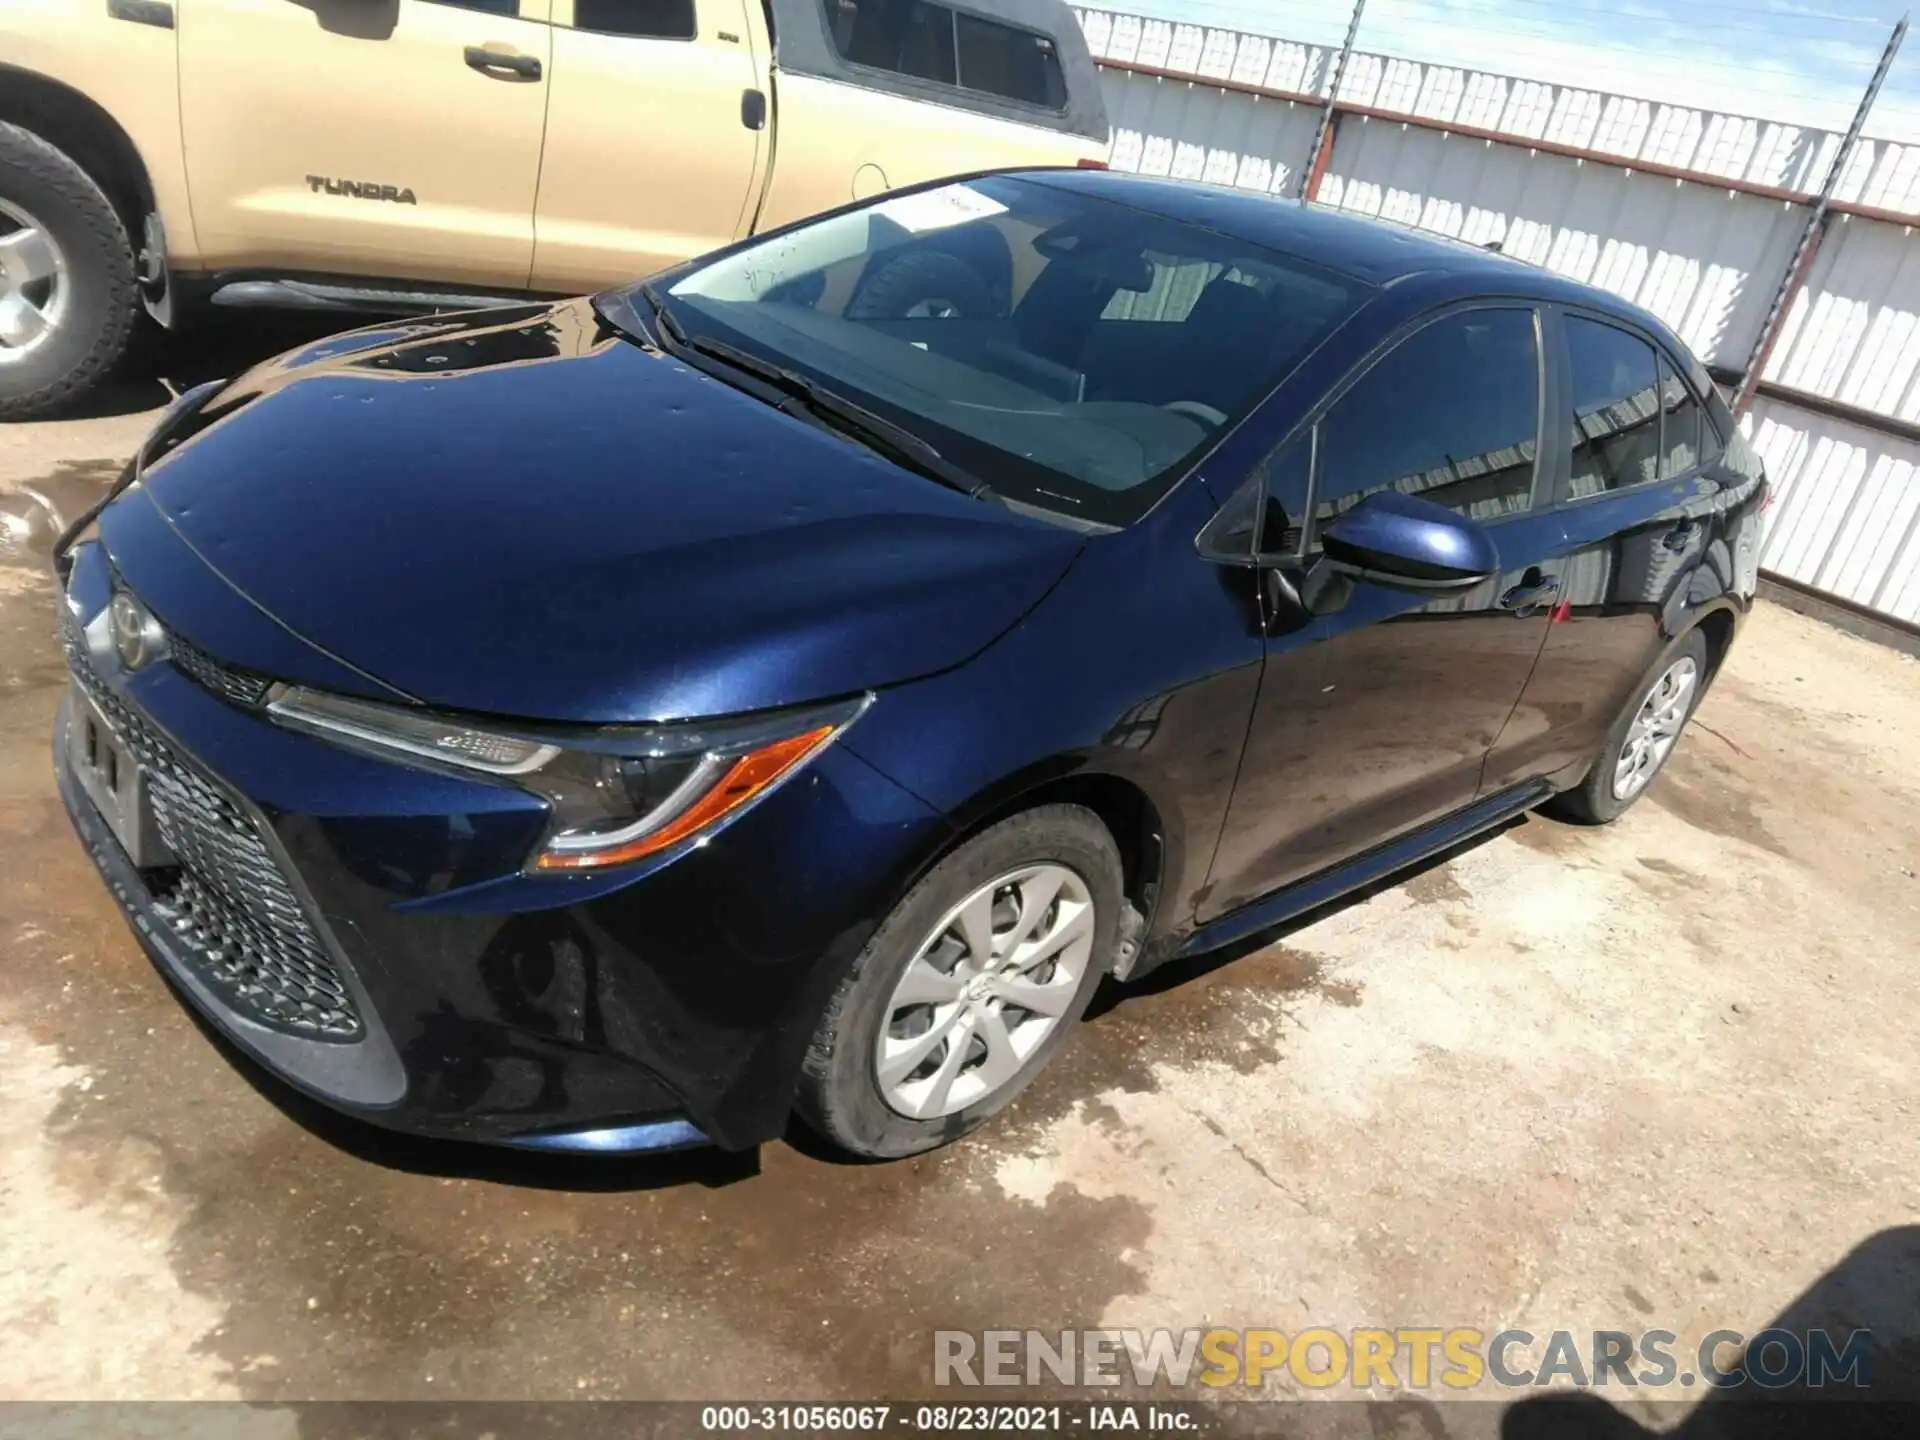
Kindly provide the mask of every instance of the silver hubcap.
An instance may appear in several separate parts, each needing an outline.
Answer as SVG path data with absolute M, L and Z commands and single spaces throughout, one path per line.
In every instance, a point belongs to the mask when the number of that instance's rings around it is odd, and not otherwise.
M 935 297 L 922 300 L 909 307 L 905 313 L 905 318 L 955 318 L 961 313 L 958 304 L 948 299 Z
M 27 212 L 4 200 L 0 200 L 0 365 L 23 359 L 50 340 L 64 321 L 71 290 L 63 254 L 44 227 Z
M 1066 1013 L 1091 961 L 1096 918 L 1090 892 L 1080 875 L 1056 863 L 1021 868 L 983 885 L 950 910 L 919 947 L 887 1003 L 874 1049 L 875 1076 L 888 1107 L 909 1118 L 932 1119 L 973 1106 L 1011 1083 Z
M 1686 721 L 1697 680 L 1697 662 L 1685 656 L 1669 667 L 1657 680 L 1643 701 L 1629 730 L 1617 764 L 1612 787 L 1614 798 L 1624 801 L 1635 797 L 1648 783 L 1667 758 Z

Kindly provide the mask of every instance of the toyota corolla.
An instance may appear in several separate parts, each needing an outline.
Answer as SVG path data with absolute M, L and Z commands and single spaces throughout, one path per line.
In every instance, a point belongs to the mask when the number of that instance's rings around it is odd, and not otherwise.
M 420 1133 L 565 1151 L 755 1145 L 800 1117 L 849 1153 L 897 1157 L 953 1139 L 1009 1103 L 1067 1040 L 1096 986 L 1247 937 L 1538 805 L 1583 823 L 1611 820 L 1646 791 L 1727 652 L 1753 593 L 1765 479 L 1700 364 L 1660 321 L 1616 298 L 1478 249 L 1263 197 L 1091 170 L 978 175 L 851 206 L 596 298 L 389 324 L 321 342 L 184 397 L 154 432 L 109 502 L 60 548 L 71 691 L 58 722 L 57 773 L 74 826 L 163 976 L 237 1046 L 309 1094 L 365 1120 Z

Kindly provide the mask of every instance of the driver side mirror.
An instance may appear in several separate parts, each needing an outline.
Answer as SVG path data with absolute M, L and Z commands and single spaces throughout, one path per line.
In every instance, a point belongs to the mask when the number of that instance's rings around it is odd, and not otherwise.
M 1493 538 L 1480 524 L 1437 503 L 1393 490 L 1384 490 L 1369 496 L 1319 531 L 1319 542 L 1330 568 L 1340 574 L 1399 589 L 1442 593 L 1470 588 L 1500 571 L 1500 562 Z

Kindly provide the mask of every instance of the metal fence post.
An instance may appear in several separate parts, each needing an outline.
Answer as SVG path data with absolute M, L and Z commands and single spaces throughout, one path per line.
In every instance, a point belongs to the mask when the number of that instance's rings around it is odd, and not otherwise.
M 1316 198 L 1319 186 L 1331 157 L 1331 145 L 1340 85 L 1346 65 L 1354 48 L 1366 0 L 1354 0 L 1350 21 L 1341 48 L 1335 60 L 1328 89 L 1327 103 L 1322 113 L 1307 166 L 1302 168 L 1301 198 L 1310 201 Z
M 1802 235 L 1773 298 L 1731 404 L 1736 417 L 1745 413 L 1752 401 L 1792 303 L 1808 278 L 1820 243 L 1825 234 L 1831 201 L 1860 137 L 1870 111 L 1904 39 L 1909 19 L 1904 14 L 1891 31 L 1879 62 L 1821 186 Z

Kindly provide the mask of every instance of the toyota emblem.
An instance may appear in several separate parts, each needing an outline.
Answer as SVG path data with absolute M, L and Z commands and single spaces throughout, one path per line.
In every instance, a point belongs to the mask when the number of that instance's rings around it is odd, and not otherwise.
M 110 630 L 115 649 L 124 668 L 131 671 L 140 669 L 161 655 L 164 649 L 164 632 L 157 619 L 131 594 L 122 591 L 115 594 L 110 606 Z

